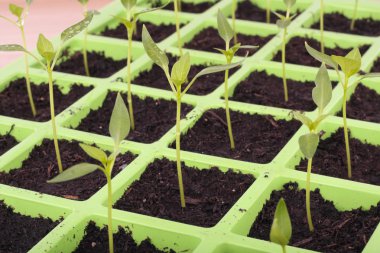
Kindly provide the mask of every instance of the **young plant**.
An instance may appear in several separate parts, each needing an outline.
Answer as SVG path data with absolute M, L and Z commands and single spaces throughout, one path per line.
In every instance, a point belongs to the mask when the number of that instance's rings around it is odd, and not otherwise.
M 347 107 L 347 94 L 349 82 L 350 78 L 358 74 L 360 70 L 361 66 L 361 56 L 360 52 L 357 47 L 352 50 L 345 56 L 327 55 L 317 51 L 311 47 L 305 42 L 305 46 L 309 54 L 317 60 L 323 62 L 327 65 L 331 67 L 336 71 L 339 81 L 342 85 L 343 89 L 343 99 L 342 108 L 344 131 L 344 135 L 346 148 L 347 166 L 348 174 L 348 178 L 352 178 L 351 160 L 350 151 L 348 131 L 346 105 Z M 380 73 L 366 73 L 366 74 L 358 76 L 353 85 L 356 86 L 359 82 L 365 78 L 380 77 Z M 342 79 L 339 69 L 344 73 L 344 78 Z
M 114 143 L 113 151 L 109 156 L 102 150 L 98 148 L 80 143 L 80 147 L 92 158 L 98 161 L 102 165 L 86 163 L 80 163 L 69 168 L 54 178 L 48 181 L 48 183 L 59 183 L 73 180 L 84 176 L 98 170 L 102 171 L 107 180 L 108 196 L 108 228 L 109 252 L 113 253 L 114 251 L 113 243 L 112 220 L 112 171 L 117 157 L 120 153 L 120 144 L 128 135 L 130 131 L 130 121 L 127 108 L 120 94 L 118 93 L 115 105 L 111 117 L 109 125 L 109 131 Z
M 283 29 L 282 50 L 282 74 L 283 80 L 284 96 L 286 103 L 288 100 L 288 93 L 286 75 L 285 62 L 286 64 L 286 42 L 287 28 L 291 23 L 292 20 L 295 16 L 296 15 L 290 16 L 290 12 L 293 5 L 295 4 L 296 0 L 284 0 L 287 9 L 286 11 L 286 15 L 284 16 L 274 11 L 272 12 L 279 18 L 276 23 L 279 28 Z
M 278 244 L 281 245 L 283 253 L 286 253 L 286 245 L 288 245 L 292 235 L 292 226 L 291 221 L 287 207 L 284 199 L 282 198 L 281 198 L 278 203 L 276 207 L 276 208 L 273 221 L 270 232 L 270 241 Z
M 250 49 L 257 48 L 256 46 L 242 46 L 240 43 L 236 44 L 232 47 L 230 47 L 230 42 L 234 35 L 235 34 L 227 19 L 219 9 L 217 17 L 218 31 L 220 36 L 225 42 L 225 49 L 216 49 L 220 52 L 225 56 L 227 64 L 231 64 L 234 56 L 237 51 L 242 48 L 246 49 Z M 231 149 L 234 149 L 235 147 L 231 121 L 230 117 L 229 104 L 228 84 L 229 74 L 229 68 L 225 72 L 225 81 L 224 79 L 225 93 L 224 95 L 225 99 L 225 103 L 226 117 L 230 142 Z
M 121 0 L 121 2 L 124 7 L 126 11 L 126 18 L 116 17 L 118 19 L 123 23 L 127 30 L 128 47 L 127 66 L 127 75 L 126 79 L 127 79 L 128 90 L 127 99 L 129 110 L 132 130 L 135 130 L 134 116 L 132 100 L 131 85 L 131 69 L 132 47 L 132 38 L 136 28 L 136 24 L 139 16 L 142 14 L 154 11 L 165 7 L 171 0 L 164 5 L 159 7 L 147 9 L 140 11 L 135 11 L 137 0 Z
M 182 177 L 180 153 L 180 133 L 181 99 L 199 77 L 210 74 L 227 70 L 241 65 L 243 61 L 237 62 L 237 63 L 219 66 L 214 66 L 203 69 L 184 87 L 187 82 L 190 69 L 191 66 L 189 53 L 184 54 L 172 67 L 171 74 L 169 71 L 169 61 L 166 53 L 157 46 L 151 37 L 145 26 L 143 26 L 142 37 L 142 41 L 146 52 L 153 62 L 159 66 L 164 72 L 174 95 L 177 103 L 176 126 L 176 147 L 177 169 L 180 194 L 181 207 L 186 207 Z
M 59 150 L 57 130 L 55 116 L 54 98 L 53 87 L 53 70 L 62 50 L 63 46 L 65 42 L 81 32 L 89 25 L 92 19 L 94 14 L 90 11 L 86 16 L 86 18 L 74 25 L 68 28 L 61 33 L 60 39 L 60 44 L 57 49 L 54 49 L 52 42 L 47 39 L 44 35 L 40 34 L 37 43 L 37 50 L 40 55 L 43 59 L 42 61 L 33 53 L 29 51 L 21 45 L 16 44 L 0 45 L 0 51 L 16 51 L 23 52 L 29 55 L 35 59 L 42 67 L 46 72 L 48 76 L 49 90 L 50 109 L 54 143 L 59 172 L 62 173 L 63 171 L 61 159 Z
M 177 43 L 178 48 L 179 52 L 179 55 L 182 56 L 183 54 L 182 45 L 180 29 L 179 13 L 181 10 L 181 1 L 179 0 L 173 0 L 174 2 L 174 7 L 175 15 L 176 25 Z
M 234 44 L 237 44 L 238 43 L 236 29 L 236 18 L 237 4 L 237 0 L 232 0 L 232 25 L 234 41 Z
M 320 34 L 321 36 L 320 40 L 321 52 L 324 53 L 324 0 L 320 0 Z
M 269 23 L 270 23 L 271 7 L 271 0 L 267 0 L 266 3 L 266 22 Z
M 354 30 L 356 19 L 358 7 L 359 0 L 355 0 L 355 3 L 353 15 L 350 26 L 350 30 Z
M 312 160 L 315 153 L 317 149 L 319 142 L 319 134 L 317 133 L 317 129 L 319 125 L 329 114 L 324 114 L 324 109 L 329 103 L 331 99 L 332 95 L 332 87 L 330 79 L 328 74 L 327 69 L 324 63 L 322 63 L 315 80 L 316 87 L 313 88 L 312 93 L 312 98 L 318 109 L 318 115 L 314 121 L 305 115 L 299 112 L 293 112 L 294 118 L 298 120 L 309 129 L 309 133 L 301 136 L 299 139 L 299 145 L 302 153 L 308 160 L 307 170 L 306 189 L 306 203 L 307 219 L 310 231 L 313 232 L 314 228 L 311 215 L 310 204 L 310 178 L 312 166 Z
M 0 15 L 0 19 L 1 18 L 9 22 L 19 28 L 21 34 L 22 40 L 22 44 L 25 49 L 27 48 L 26 38 L 25 34 L 24 27 L 25 20 L 29 13 L 29 8 L 32 1 L 33 0 L 26 0 L 26 7 L 25 9 L 21 7 L 14 4 L 10 4 L 9 7 L 10 12 L 17 18 L 17 21 L 14 21 L 4 16 Z M 28 54 L 24 52 L 25 73 L 25 77 L 29 102 L 33 116 L 36 116 L 37 113 L 33 98 L 33 97 L 30 80 Z
M 87 36 L 88 34 L 87 27 L 84 31 L 84 36 L 82 50 L 83 60 L 86 76 L 90 76 L 90 73 L 88 64 L 87 49 Z M 83 9 L 84 17 L 86 17 L 88 10 L 88 1 L 90 0 L 78 0 L 82 5 Z

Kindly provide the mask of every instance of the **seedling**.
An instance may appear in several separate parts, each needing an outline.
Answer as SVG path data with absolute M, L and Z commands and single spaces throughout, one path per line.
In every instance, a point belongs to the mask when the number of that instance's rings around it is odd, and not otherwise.
M 266 22 L 269 23 L 270 23 L 271 11 L 271 0 L 267 0 L 266 3 Z
M 217 17 L 218 31 L 220 36 L 225 42 L 225 50 L 221 49 L 215 49 L 224 54 L 227 64 L 231 64 L 234 56 L 236 52 L 240 49 L 250 49 L 257 48 L 257 46 L 242 46 L 240 43 L 236 44 L 232 47 L 230 47 L 230 42 L 233 37 L 235 33 L 225 17 L 219 9 Z M 224 96 L 225 98 L 225 102 L 226 118 L 228 127 L 228 131 L 230 142 L 231 149 L 234 149 L 235 147 L 231 121 L 230 117 L 229 106 L 228 82 L 229 74 L 229 68 L 225 72 L 225 81 L 224 79 L 225 92 Z
M 314 228 L 311 215 L 310 204 L 310 180 L 312 165 L 312 160 L 315 153 L 317 149 L 319 142 L 319 134 L 317 133 L 317 129 L 320 124 L 329 114 L 324 114 L 324 110 L 329 103 L 332 97 L 332 87 L 330 79 L 328 74 L 327 69 L 324 63 L 322 63 L 315 80 L 316 87 L 313 88 L 312 93 L 312 98 L 314 102 L 318 108 L 318 115 L 314 121 L 305 115 L 299 112 L 293 112 L 294 118 L 298 120 L 309 129 L 309 133 L 301 136 L 299 139 L 299 145 L 302 153 L 308 160 L 307 170 L 306 191 L 306 204 L 307 218 L 310 232 L 314 232 Z
M 182 46 L 181 36 L 180 29 L 179 13 L 181 10 L 181 1 L 179 0 L 173 0 L 174 2 L 174 7 L 175 15 L 176 25 L 177 43 L 178 48 L 180 56 L 182 56 L 183 55 Z
M 347 164 L 348 174 L 348 178 L 352 178 L 351 160 L 350 151 L 348 131 L 347 120 L 346 106 L 347 102 L 347 92 L 350 78 L 355 75 L 359 73 L 361 66 L 361 56 L 360 52 L 357 47 L 352 50 L 345 56 L 327 55 L 317 51 L 311 47 L 305 42 L 306 48 L 310 55 L 314 57 L 317 61 L 323 62 L 327 65 L 333 68 L 336 72 L 340 82 L 343 87 L 343 101 L 342 108 L 344 131 L 344 135 L 346 148 Z M 354 81 L 353 85 L 355 86 L 362 80 L 366 78 L 376 77 L 380 77 L 380 73 L 367 73 L 363 75 L 358 75 L 358 78 Z M 344 73 L 344 78 L 342 79 L 339 69 Z
M 355 0 L 355 3 L 353 15 L 350 26 L 350 30 L 354 30 L 356 19 L 358 7 L 359 0 Z
M 86 163 L 81 163 L 70 167 L 54 178 L 48 181 L 48 183 L 59 183 L 69 181 L 80 178 L 97 170 L 99 170 L 103 172 L 107 180 L 108 196 L 108 227 L 109 251 L 112 253 L 114 252 L 113 240 L 112 223 L 112 171 L 117 157 L 120 153 L 120 144 L 128 135 L 130 131 L 130 120 L 127 108 L 120 94 L 118 93 L 115 105 L 111 117 L 109 125 L 109 131 L 114 143 L 113 151 L 109 156 L 102 150 L 96 147 L 83 144 L 79 146 L 92 158 L 98 161 L 102 165 Z
M 290 16 L 290 12 L 293 5 L 295 4 L 296 0 L 284 0 L 284 2 L 287 8 L 286 13 L 286 15 L 284 16 L 274 11 L 272 12 L 279 18 L 276 23 L 279 28 L 284 30 L 283 31 L 282 50 L 282 70 L 283 84 L 285 101 L 287 102 L 288 100 L 288 93 L 286 75 L 285 63 L 286 49 L 286 42 L 287 28 L 291 23 L 292 19 L 297 15 Z
M 14 4 L 10 4 L 9 7 L 10 12 L 17 17 L 17 21 L 14 21 L 4 16 L 0 15 L 0 18 L 2 18 L 7 21 L 19 28 L 22 38 L 22 44 L 25 49 L 27 48 L 26 38 L 25 34 L 24 27 L 25 20 L 29 13 L 30 3 L 31 5 L 32 0 L 26 0 L 26 7 L 25 9 L 21 7 Z M 33 96 L 30 82 L 29 65 L 28 54 L 24 52 L 25 73 L 25 77 L 29 102 L 33 116 L 35 117 L 37 113 L 33 98 Z
M 291 221 L 287 207 L 284 199 L 282 198 L 281 198 L 278 203 L 276 207 L 276 208 L 273 221 L 270 232 L 270 241 L 278 244 L 281 245 L 283 253 L 286 253 L 286 245 L 288 245 L 292 235 L 292 226 Z
M 16 44 L 0 45 L 0 51 L 16 51 L 23 52 L 33 57 L 36 61 L 46 72 L 48 76 L 49 88 L 49 94 L 50 106 L 51 120 L 53 133 L 54 143 L 59 172 L 62 173 L 63 171 L 61 159 L 59 150 L 57 130 L 55 116 L 54 98 L 53 87 L 53 70 L 56 63 L 61 53 L 63 46 L 65 42 L 81 32 L 89 25 L 93 17 L 93 12 L 89 12 L 86 16 L 86 18 L 74 25 L 68 28 L 61 33 L 60 39 L 60 44 L 56 50 L 54 48 L 52 42 L 47 39 L 44 35 L 40 34 L 37 43 L 37 50 L 40 55 L 43 59 L 42 61 L 33 53 L 29 51 L 24 47 L 20 45 Z
M 184 54 L 172 67 L 171 73 L 169 73 L 169 61 L 166 53 L 157 46 L 151 37 L 145 26 L 143 26 L 142 37 L 142 41 L 146 52 L 153 62 L 159 66 L 164 72 L 177 102 L 176 125 L 176 147 L 177 169 L 180 194 L 181 207 L 186 207 L 182 177 L 180 151 L 180 133 L 181 99 L 191 87 L 198 78 L 202 76 L 218 72 L 221 72 L 241 65 L 243 61 L 232 64 L 208 67 L 202 70 L 189 82 L 187 81 L 191 65 L 190 62 L 190 57 L 189 53 Z M 183 89 L 182 89 L 187 82 L 188 82 L 187 86 Z
M 159 7 L 147 9 L 140 11 L 136 11 L 137 0 L 121 0 L 121 2 L 124 7 L 126 11 L 126 18 L 117 17 L 126 28 L 127 30 L 128 46 L 127 69 L 127 78 L 126 76 L 128 88 L 127 99 L 129 110 L 132 130 L 135 130 L 134 116 L 132 100 L 131 85 L 131 69 L 132 47 L 132 39 L 134 32 L 136 28 L 136 24 L 139 16 L 142 14 L 154 11 L 165 7 L 171 0 L 164 5 Z
M 82 48 L 83 61 L 85 70 L 86 76 L 90 76 L 90 73 L 88 64 L 87 49 L 87 36 L 88 34 L 87 27 L 84 31 L 83 47 Z M 90 0 L 78 0 L 82 5 L 83 9 L 84 17 L 86 17 L 88 10 L 88 1 Z
M 320 40 L 321 52 L 324 53 L 324 0 L 320 0 L 320 34 L 321 36 Z
M 232 25 L 234 41 L 234 44 L 237 44 L 238 43 L 236 29 L 236 18 L 237 4 L 237 0 L 232 0 Z

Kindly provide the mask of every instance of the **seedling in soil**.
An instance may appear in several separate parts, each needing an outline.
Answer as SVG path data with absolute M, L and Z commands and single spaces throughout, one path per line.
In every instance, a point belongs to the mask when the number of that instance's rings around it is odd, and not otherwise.
M 236 44 L 232 47 L 230 47 L 230 42 L 233 37 L 235 33 L 225 17 L 219 9 L 217 17 L 218 31 L 220 36 L 225 42 L 225 50 L 221 49 L 215 49 L 223 54 L 226 58 L 227 64 L 231 64 L 234 56 L 236 52 L 240 49 L 253 49 L 258 47 L 256 46 L 242 46 L 240 43 Z M 226 118 L 228 127 L 228 131 L 230 142 L 231 149 L 234 149 L 235 147 L 231 121 L 230 117 L 229 104 L 228 84 L 229 72 L 228 68 L 225 72 L 225 81 L 224 79 L 225 92 L 224 96 L 225 98 L 225 102 Z
M 347 121 L 347 115 L 346 111 L 347 101 L 347 92 L 350 78 L 355 75 L 359 73 L 361 66 L 361 56 L 360 52 L 357 47 L 352 50 L 345 56 L 327 55 L 323 53 L 319 52 L 311 47 L 305 42 L 305 46 L 309 54 L 317 60 L 324 63 L 329 66 L 333 68 L 336 72 L 340 82 L 343 87 L 343 98 L 342 109 L 344 129 L 344 134 L 346 149 L 347 162 L 348 178 L 352 179 L 352 174 L 351 161 L 349 141 Z M 353 86 L 358 85 L 360 81 L 366 78 L 376 77 L 380 77 L 380 73 L 367 73 L 362 75 L 358 75 L 357 79 L 354 81 Z M 342 79 L 339 69 L 344 73 L 344 78 Z
M 171 73 L 169 73 L 169 61 L 166 53 L 159 48 L 154 42 L 145 26 L 143 26 L 142 36 L 142 40 L 145 51 L 155 64 L 157 64 L 164 72 L 174 95 L 177 103 L 176 126 L 176 148 L 177 168 L 181 206 L 186 207 L 181 167 L 180 150 L 180 133 L 181 99 L 191 87 L 198 78 L 202 76 L 218 72 L 221 72 L 241 65 L 243 61 L 232 64 L 208 67 L 202 70 L 189 82 L 188 81 L 188 76 L 191 66 L 189 53 L 184 54 L 172 67 Z M 184 89 L 182 89 L 187 82 L 188 84 Z
M 88 34 L 87 27 L 84 31 L 84 36 L 82 50 L 83 60 L 86 76 L 90 76 L 90 73 L 88 64 L 87 49 L 87 36 Z M 90 0 L 78 0 L 82 5 L 83 9 L 84 17 L 86 17 L 88 10 L 88 1 Z
M 48 183 L 59 183 L 69 181 L 80 178 L 97 170 L 99 170 L 103 172 L 107 180 L 108 196 L 108 228 L 109 250 L 110 253 L 114 252 L 113 240 L 112 223 L 112 171 L 117 157 L 120 153 L 120 144 L 128 135 L 130 131 L 130 120 L 127 108 L 120 94 L 118 93 L 115 105 L 111 117 L 109 125 L 109 131 L 114 143 L 113 151 L 109 156 L 102 150 L 96 147 L 83 144 L 79 146 L 92 158 L 98 161 L 102 165 L 86 163 L 81 163 L 70 167 L 54 178 L 48 181 Z
M 132 130 L 135 130 L 134 116 L 132 100 L 131 85 L 131 68 L 132 46 L 132 38 L 136 28 L 136 24 L 139 16 L 142 14 L 154 11 L 165 7 L 171 0 L 164 5 L 159 7 L 147 9 L 140 11 L 135 10 L 137 2 L 136 0 L 121 0 L 121 2 L 124 7 L 126 11 L 126 18 L 116 17 L 118 19 L 123 23 L 127 30 L 128 45 L 127 68 L 127 78 L 126 76 L 128 88 L 127 99 L 129 110 Z
M 324 0 L 320 0 L 320 36 L 321 36 L 320 40 L 321 52 L 324 53 Z
M 56 50 L 54 48 L 52 42 L 47 39 L 44 35 L 40 34 L 37 43 L 37 50 L 40 55 L 43 59 L 42 61 L 33 53 L 29 51 L 21 45 L 16 44 L 0 45 L 0 51 L 9 51 L 7 52 L 16 51 L 23 52 L 33 57 L 42 67 L 46 72 L 48 76 L 49 88 L 50 111 L 51 115 L 51 120 L 53 133 L 54 143 L 59 172 L 62 173 L 63 169 L 59 150 L 57 130 L 55 116 L 54 96 L 53 89 L 53 70 L 56 63 L 61 53 L 63 46 L 65 42 L 78 34 L 85 29 L 90 23 L 93 17 L 93 12 L 89 12 L 86 16 L 86 18 L 74 25 L 68 28 L 61 33 L 60 39 L 60 44 Z
M 359 0 L 355 0 L 355 3 L 353 15 L 350 26 L 350 29 L 351 31 L 354 30 L 356 19 L 358 6 Z
M 27 48 L 26 38 L 24 28 L 25 20 L 29 13 L 29 8 L 32 1 L 33 0 L 26 0 L 26 7 L 25 9 L 21 7 L 14 4 L 10 4 L 9 7 L 10 12 L 17 17 L 17 21 L 14 21 L 4 16 L 0 15 L 0 18 L 2 18 L 7 21 L 19 28 L 19 29 L 21 33 L 22 40 L 22 44 L 25 49 Z M 28 54 L 24 52 L 25 74 L 25 78 L 27 87 L 27 91 L 30 105 L 33 116 L 36 116 L 37 113 L 34 102 L 33 97 L 30 81 L 29 66 Z
M 307 170 L 306 189 L 306 204 L 307 218 L 310 232 L 314 232 L 314 228 L 311 215 L 310 204 L 310 180 L 312 165 L 312 160 L 315 153 L 317 149 L 319 142 L 319 134 L 317 133 L 317 129 L 320 123 L 329 115 L 324 113 L 324 109 L 329 103 L 332 97 L 332 87 L 330 79 L 328 74 L 327 69 L 324 63 L 322 63 L 315 80 L 316 87 L 313 88 L 312 93 L 312 98 L 314 102 L 318 108 L 318 116 L 314 121 L 300 112 L 293 112 L 294 118 L 300 121 L 304 125 L 308 127 L 309 133 L 301 136 L 299 139 L 299 145 L 302 153 L 308 160 Z
M 270 241 L 278 244 L 282 246 L 283 253 L 286 253 L 286 245 L 288 245 L 292 235 L 292 226 L 291 221 L 285 201 L 282 197 L 278 203 L 276 207 L 276 208 L 273 221 L 270 232 Z
M 285 16 L 278 13 L 274 11 L 272 12 L 279 18 L 276 23 L 279 28 L 284 30 L 283 31 L 282 50 L 282 76 L 283 80 L 284 94 L 285 100 L 287 103 L 288 99 L 288 93 L 286 75 L 285 63 L 286 59 L 286 42 L 287 28 L 291 23 L 292 19 L 297 15 L 290 16 L 290 12 L 293 5 L 295 4 L 296 0 L 284 0 L 284 2 L 287 8 Z

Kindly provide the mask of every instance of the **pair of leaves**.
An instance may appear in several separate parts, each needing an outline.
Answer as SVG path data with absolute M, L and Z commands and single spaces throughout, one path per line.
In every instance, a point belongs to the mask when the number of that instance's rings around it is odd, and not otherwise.
M 24 11 L 24 10 L 25 9 L 20 6 L 13 4 L 9 4 L 9 11 L 20 20 L 21 18 L 22 20 L 22 15 Z
M 292 234 L 292 228 L 291 221 L 286 204 L 283 198 L 281 198 L 277 205 L 273 221 L 270 232 L 270 241 L 281 245 L 284 247 L 288 244 L 291 238 Z

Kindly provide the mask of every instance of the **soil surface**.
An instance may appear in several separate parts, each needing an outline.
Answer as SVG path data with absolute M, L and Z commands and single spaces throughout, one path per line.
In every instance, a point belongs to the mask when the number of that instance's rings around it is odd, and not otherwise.
M 171 90 L 171 88 L 164 73 L 162 69 L 155 64 L 154 64 L 152 68 L 149 70 L 141 72 L 138 77 L 133 80 L 133 83 L 140 85 L 147 86 L 160 89 Z M 197 79 L 191 87 L 187 92 L 187 94 L 202 95 L 206 95 L 214 91 L 219 86 L 224 83 L 224 72 L 216 73 L 203 76 Z M 188 80 L 192 80 L 192 78 L 202 70 L 209 66 L 203 65 L 192 65 L 188 76 Z M 171 69 L 177 59 L 169 55 L 169 69 Z M 239 68 L 234 68 L 229 71 L 230 76 L 234 74 Z M 182 85 L 182 91 L 186 86 L 187 85 Z
M 37 218 L 33 218 L 29 216 L 25 216 L 18 213 L 14 212 L 13 208 L 6 206 L 4 202 L 0 201 L 0 223 L 1 227 L 0 240 L 0 252 L 7 253 L 22 253 L 27 252 L 44 237 L 60 223 L 57 221 L 55 222 L 50 219 L 39 217 Z
M 32 83 L 31 87 L 37 112 L 36 117 L 33 117 L 31 110 L 26 87 L 25 79 L 18 79 L 11 82 L 9 86 L 0 93 L 0 115 L 2 115 L 24 119 L 29 120 L 42 122 L 50 120 L 50 111 L 49 88 L 47 84 L 35 85 Z M 54 85 L 54 91 L 55 113 L 57 115 L 91 90 L 93 88 L 74 84 L 71 88 L 69 94 L 63 94 L 58 86 Z
M 213 5 L 219 1 L 220 0 L 218 0 L 214 2 L 205 2 L 196 4 L 183 2 L 182 0 L 181 5 L 181 10 L 182 12 L 201 13 L 207 10 L 213 6 Z M 169 10 L 174 10 L 174 6 L 173 2 L 169 3 L 164 9 Z M 156 6 L 160 6 L 163 3 L 168 2 L 164 0 L 159 4 L 154 5 Z
M 116 203 L 115 208 L 138 213 L 204 227 L 213 227 L 225 215 L 234 204 L 244 193 L 254 181 L 253 176 L 234 172 L 230 170 L 226 173 L 221 172 L 218 168 L 214 167 L 210 169 L 201 170 L 191 167 L 186 166 L 182 162 L 182 168 L 184 188 L 186 201 L 186 209 L 181 208 L 177 175 L 176 162 L 165 159 L 159 160 L 158 159 L 149 165 L 139 180 L 133 183 Z
M 44 140 L 41 146 L 35 147 L 25 161 L 20 169 L 13 169 L 8 173 L 0 172 L 0 183 L 34 191 L 76 200 L 84 200 L 90 197 L 106 184 L 106 179 L 103 173 L 99 170 L 85 176 L 79 179 L 63 183 L 53 184 L 48 184 L 46 181 L 54 177 L 58 174 L 58 166 L 56 163 L 56 159 L 54 145 L 52 140 Z M 64 140 L 59 142 L 59 146 L 64 170 L 65 169 L 82 162 L 98 163 L 90 158 L 86 154 L 79 146 L 79 142 L 69 142 Z M 128 164 L 133 160 L 135 156 L 129 153 L 118 156 L 113 171 L 112 176 L 117 175 Z
M 303 82 L 287 79 L 289 101 L 285 103 L 283 88 L 282 78 L 274 75 L 273 74 L 269 75 L 264 71 L 255 71 L 249 75 L 249 77 L 243 81 L 237 86 L 231 99 L 237 101 L 257 104 L 262 105 L 271 106 L 304 111 L 313 111 L 316 107 L 312 99 L 312 90 L 315 86 L 314 82 Z
M 376 108 L 380 108 L 380 95 L 376 91 L 369 88 L 361 84 L 359 84 L 355 90 L 354 94 L 350 98 L 347 104 L 347 117 L 350 118 L 379 123 L 380 123 L 380 116 Z M 342 112 L 339 112 L 338 115 L 342 117 Z
M 17 140 L 11 135 L 11 133 L 13 129 L 13 126 L 10 131 L 3 135 L 0 135 L 0 156 L 2 155 L 6 152 L 13 147 L 18 144 Z
M 324 140 L 320 141 L 317 151 L 313 159 L 312 172 L 318 174 L 347 179 L 346 150 L 345 152 L 344 132 L 342 127 L 330 137 Z M 371 184 L 380 185 L 380 147 L 364 143 L 357 139 L 350 138 L 351 161 L 352 165 L 352 180 Z M 307 160 L 302 160 L 300 165 L 296 166 L 296 169 L 306 171 L 307 164 Z
M 158 140 L 160 138 L 176 124 L 176 101 L 158 100 L 148 97 L 141 99 L 136 96 L 132 96 L 135 124 L 135 130 L 132 130 L 127 138 L 129 140 L 147 143 L 151 143 Z M 108 94 L 101 108 L 97 110 L 92 110 L 85 119 L 83 119 L 77 129 L 104 135 L 109 135 L 109 122 L 116 98 L 117 93 L 113 92 Z M 185 117 L 187 113 L 191 111 L 193 107 L 182 103 L 181 116 Z M 127 95 L 123 93 L 123 99 L 127 104 Z
M 230 111 L 235 144 L 235 149 L 231 151 L 227 128 L 225 111 L 223 108 L 206 111 L 199 121 L 181 138 L 181 149 L 204 154 L 213 155 L 251 162 L 262 163 L 269 163 L 283 147 L 300 127 L 300 123 L 296 121 L 276 120 L 271 116 L 254 114 L 253 115 Z M 175 149 L 175 142 L 171 145 Z
M 105 56 L 104 52 L 87 51 L 89 71 L 91 77 L 105 78 L 110 76 L 123 68 L 127 66 L 127 59 L 115 60 L 110 57 Z M 63 53 L 64 57 L 60 63 L 55 67 L 55 71 L 79 75 L 86 75 L 83 60 L 83 53 L 78 51 L 73 54 L 68 56 L 68 52 L 66 51 Z
M 372 67 L 370 72 L 380 72 L 380 58 L 378 58 L 374 63 L 373 67 Z
M 340 13 L 334 12 L 336 13 L 324 14 L 324 28 L 326 31 L 330 31 L 353 34 L 369 36 L 379 36 L 380 34 L 379 28 L 380 24 L 380 20 L 373 20 L 372 18 L 362 19 L 356 19 L 355 24 L 354 30 L 350 30 L 351 20 Z M 319 20 L 311 26 L 312 28 L 319 29 L 320 27 Z
M 84 237 L 80 243 L 77 248 L 73 253 L 109 253 L 108 236 L 108 231 L 106 226 L 101 229 L 91 220 L 86 228 Z M 114 252 L 117 253 L 175 253 L 173 250 L 169 249 L 163 251 L 159 250 L 152 244 L 148 238 L 143 241 L 138 245 L 137 245 L 132 236 L 131 233 L 127 233 L 122 227 L 119 227 L 118 232 L 114 234 Z
M 226 46 L 224 40 L 220 36 L 217 30 L 213 28 L 206 28 L 200 32 L 189 42 L 184 45 L 183 47 L 198 50 L 207 51 L 220 54 L 215 48 L 223 49 L 224 50 Z M 238 42 L 242 45 L 258 46 L 262 47 L 274 36 L 272 35 L 264 37 L 256 35 L 251 35 L 237 34 L 238 38 Z M 245 56 L 247 51 L 251 54 L 259 49 L 251 49 L 247 50 L 245 49 L 241 49 L 234 55 L 241 56 Z M 234 45 L 232 39 L 230 45 Z
M 289 63 L 310 66 L 316 67 L 320 67 L 321 63 L 310 56 L 305 47 L 305 40 L 312 47 L 319 50 L 320 46 L 319 41 L 310 38 L 294 37 L 287 42 L 286 47 L 286 62 Z M 325 53 L 329 55 L 333 55 L 331 54 L 342 56 L 346 55 L 353 48 L 345 49 L 339 47 L 331 48 L 325 47 Z M 281 50 L 279 49 L 272 60 L 281 62 Z M 364 45 L 359 47 L 360 52 L 362 55 L 369 49 L 370 45 Z
M 164 24 L 156 25 L 152 23 L 148 22 L 137 22 L 136 28 L 136 32 L 133 36 L 133 40 L 137 41 L 141 41 L 142 39 L 142 27 L 144 23 L 146 27 L 155 42 L 159 42 L 161 41 L 172 34 L 176 32 L 176 28 L 174 24 L 166 25 Z M 115 28 L 107 28 L 99 34 L 103 36 L 116 38 L 123 39 L 127 40 L 127 29 L 126 29 L 124 24 L 120 24 Z
M 249 237 L 252 237 L 269 241 L 270 230 L 277 204 L 281 197 L 284 198 L 290 215 L 293 229 L 290 245 L 301 248 L 308 249 L 320 252 L 337 253 L 357 253 L 362 251 L 380 221 L 380 204 L 367 211 L 356 209 L 348 211 L 338 211 L 335 207 L 333 202 L 323 199 L 318 189 L 311 192 L 311 210 L 313 222 L 315 229 L 314 233 L 310 233 L 306 219 L 305 198 L 305 190 L 300 190 L 295 182 L 284 185 L 284 190 L 277 191 L 273 191 L 270 198 L 265 204 L 262 210 L 259 214 L 250 230 Z
M 238 7 L 236 13 L 236 18 L 239 19 L 251 20 L 252 21 L 266 22 L 266 9 L 263 9 L 259 7 L 255 4 L 253 3 L 249 0 L 244 0 L 238 4 Z M 271 13 L 270 18 L 271 23 L 276 23 L 276 22 L 278 18 L 275 14 Z M 284 14 L 284 12 L 280 11 L 275 11 L 281 14 Z M 297 16 L 299 14 L 298 10 L 297 12 Z

